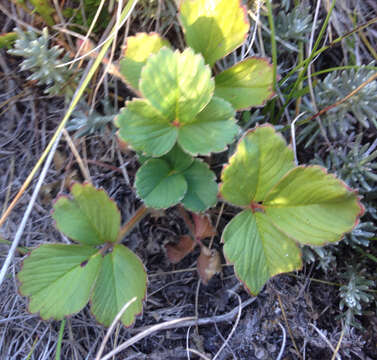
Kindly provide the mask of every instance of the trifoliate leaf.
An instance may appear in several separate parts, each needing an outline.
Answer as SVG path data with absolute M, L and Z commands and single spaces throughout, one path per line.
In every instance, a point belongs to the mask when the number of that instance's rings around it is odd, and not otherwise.
M 136 176 L 135 185 L 138 195 L 144 202 L 147 206 L 155 208 L 166 208 L 174 205 L 180 202 L 183 198 L 187 190 L 187 183 L 183 175 L 179 173 L 170 166 L 168 162 L 162 159 L 150 159 L 143 164 L 138 171 Z
M 254 215 L 251 210 L 247 209 L 234 217 L 224 230 L 221 240 L 225 243 L 223 248 L 225 256 L 229 262 L 234 264 L 236 273 L 239 278 L 253 294 L 257 294 L 269 278 L 279 273 L 292 271 L 301 267 L 301 263 L 300 250 L 290 238 L 276 229 L 271 223 L 265 214 L 257 212 Z
M 134 36 L 128 37 L 123 59 L 120 62 L 120 71 L 133 89 L 139 91 L 139 83 L 141 71 L 150 55 L 158 52 L 161 48 L 165 46 L 169 47 L 170 45 L 168 41 L 162 38 L 156 33 L 139 33 Z
M 290 237 L 303 244 L 318 245 L 323 245 L 328 242 L 333 242 L 341 240 L 343 234 L 352 230 L 362 210 L 355 194 L 342 182 L 333 175 L 327 174 L 325 169 L 317 166 L 304 167 L 300 166 L 292 170 L 281 179 L 267 195 L 264 202 L 266 214 L 275 225 L 279 229 Z
M 61 320 L 66 316 L 78 312 L 86 305 L 89 300 L 89 296 L 102 263 L 102 257 L 98 250 L 92 247 L 86 246 L 58 244 L 47 244 L 39 247 L 32 251 L 29 257 L 24 260 L 22 269 L 18 274 L 18 278 L 21 283 L 20 289 L 21 295 L 30 297 L 29 312 L 34 313 L 39 312 L 41 317 L 46 320 L 52 318 L 57 320 Z
M 178 135 L 178 142 L 184 150 L 193 155 L 201 154 L 202 155 L 207 155 L 213 152 L 220 152 L 225 150 L 227 145 L 233 141 L 239 130 L 234 118 L 235 112 L 230 103 L 220 98 L 213 97 L 208 105 L 196 117 L 191 123 L 185 124 L 179 128 Z
M 237 206 L 249 206 L 252 200 L 258 202 L 263 200 L 266 194 L 289 170 L 294 168 L 294 158 L 292 150 L 286 146 L 286 142 L 281 136 L 277 134 L 272 126 L 260 126 L 246 133 L 239 142 L 235 153 L 230 159 L 229 164 L 225 166 L 222 175 L 222 182 L 220 191 L 225 200 Z
M 187 191 L 181 203 L 189 210 L 195 212 L 203 212 L 216 203 L 217 199 L 218 188 L 215 174 L 209 169 L 208 165 L 200 160 L 195 159 L 192 165 L 182 173 L 187 183 Z
M 173 149 L 167 154 L 162 158 L 167 161 L 172 168 L 173 169 L 178 172 L 180 172 L 186 170 L 192 164 L 194 160 L 191 156 L 184 152 L 182 150 L 178 145 L 175 145 Z
M 172 149 L 176 141 L 178 132 L 177 128 L 169 123 L 169 119 L 164 117 L 145 100 L 137 99 L 127 103 L 127 108 L 123 109 L 116 119 L 116 125 L 120 128 L 119 133 L 120 138 L 130 144 L 135 150 L 140 151 L 150 156 L 157 157 L 162 156 Z
M 229 164 L 223 169 L 220 191 L 224 199 L 235 205 L 247 208 L 227 225 L 222 237 L 225 256 L 234 265 L 237 274 L 251 292 L 257 293 L 268 279 L 275 274 L 300 268 L 299 258 L 300 250 L 293 242 L 315 245 L 322 245 L 327 242 L 339 241 L 345 232 L 350 231 L 358 222 L 363 210 L 357 195 L 332 175 L 327 174 L 325 169 L 318 167 L 293 167 L 293 152 L 284 144 L 284 140 L 270 126 L 262 126 L 247 133 L 241 140 Z
M 192 121 L 197 114 L 209 103 L 214 91 L 214 81 L 211 77 L 211 72 L 209 67 L 205 65 L 203 57 L 199 54 L 195 54 L 193 50 L 189 48 L 181 53 L 178 50 L 174 52 L 167 48 L 162 48 L 156 55 L 152 55 L 148 60 L 141 73 L 140 89 L 142 94 L 158 112 L 170 122 L 174 126 L 178 126 Z
M 52 216 L 56 222 L 57 228 L 67 236 L 73 240 L 79 242 L 84 245 L 99 245 L 108 242 L 115 242 L 120 228 L 120 214 L 115 203 L 109 198 L 105 191 L 98 190 L 89 184 L 81 184 L 75 183 L 71 189 L 72 199 L 65 197 L 60 197 L 54 205 L 54 212 Z
M 110 253 L 106 254 L 92 294 L 91 299 L 91 311 L 98 321 L 106 326 L 109 326 L 123 306 L 134 297 L 138 298 L 126 310 L 121 318 L 122 323 L 127 326 L 131 325 L 134 321 L 137 314 L 141 313 L 142 309 L 142 302 L 146 293 L 147 278 L 144 266 L 138 256 L 123 245 L 117 244 Z
M 241 45 L 246 38 L 249 26 L 246 9 L 240 0 L 198 0 L 194 1 L 190 0 L 182 0 L 180 4 L 180 20 L 182 24 L 187 44 L 195 50 L 203 55 L 207 63 L 212 67 L 215 62 L 231 52 Z
M 215 95 L 229 101 L 236 110 L 240 110 L 254 106 L 260 106 L 273 95 L 273 74 L 272 67 L 266 59 L 260 58 L 249 58 L 235 65 L 219 74 L 215 78 Z

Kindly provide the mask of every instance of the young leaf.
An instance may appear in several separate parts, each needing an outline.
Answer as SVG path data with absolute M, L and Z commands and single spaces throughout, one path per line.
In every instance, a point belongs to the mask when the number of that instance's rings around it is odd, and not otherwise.
M 29 257 L 24 260 L 22 269 L 18 274 L 18 278 L 21 283 L 20 292 L 23 296 L 30 296 L 29 311 L 32 313 L 40 312 L 40 316 L 46 320 L 52 318 L 57 320 L 61 320 L 66 316 L 80 311 L 87 303 L 94 283 L 102 263 L 102 258 L 97 249 L 87 246 L 56 244 L 45 244 L 32 251 Z
M 238 277 L 246 286 L 252 294 L 257 294 L 269 278 L 279 273 L 292 271 L 301 267 L 301 262 L 300 251 L 293 240 L 277 230 L 263 213 L 257 212 L 253 215 L 252 210 L 248 209 L 243 211 L 232 219 L 227 225 L 223 232 L 222 239 L 224 246 L 223 250 L 227 261 L 233 264 Z
M 357 220 L 362 211 L 356 195 L 342 182 L 333 175 L 326 173 L 325 169 L 317 166 L 304 167 L 300 166 L 292 170 L 281 179 L 267 195 L 264 202 L 266 214 L 278 229 L 302 244 L 323 245 L 328 242 L 335 242 L 340 240 L 345 232 L 349 232 L 357 224 Z
M 192 49 L 188 48 L 182 54 L 178 50 L 174 52 L 167 48 L 163 48 L 155 55 L 151 56 L 142 70 L 140 85 L 140 89 L 142 94 L 159 113 L 170 121 L 174 127 L 192 121 L 195 117 L 208 103 L 213 95 L 214 87 L 214 81 L 211 77 L 211 72 L 208 66 L 205 65 L 203 57 L 199 54 L 195 54 Z
M 141 71 L 150 55 L 158 52 L 164 46 L 171 47 L 168 41 L 162 38 L 156 33 L 139 33 L 134 36 L 128 37 L 123 59 L 120 62 L 120 70 L 122 74 L 128 82 L 131 87 L 137 91 L 139 91 L 139 83 Z
M 123 110 L 116 120 L 116 125 L 120 127 L 119 136 L 137 151 L 141 151 L 148 156 L 159 157 L 169 152 L 173 147 L 179 137 L 178 142 L 185 151 L 193 155 L 199 154 L 207 154 L 224 150 L 227 144 L 231 142 L 238 130 L 233 117 L 234 111 L 230 104 L 220 99 L 215 100 L 208 105 L 212 97 L 214 89 L 214 84 L 209 67 L 205 65 L 202 57 L 193 53 L 192 49 L 188 49 L 181 53 L 163 47 L 157 54 L 150 57 L 142 70 L 140 88 L 146 100 L 136 100 L 127 103 L 127 109 Z
M 207 155 L 213 152 L 220 152 L 225 150 L 227 145 L 233 141 L 239 130 L 234 118 L 235 112 L 231 105 L 226 101 L 217 97 L 213 97 L 208 105 L 196 117 L 193 121 L 179 128 L 178 137 L 178 142 L 184 150 L 193 155 L 201 154 L 202 155 Z
M 242 4 L 242 0 L 198 0 L 194 1 L 190 0 L 182 0 L 180 4 L 180 18 L 184 31 L 187 44 L 197 52 L 202 53 L 207 63 L 212 67 L 215 62 L 231 52 L 241 45 L 246 38 L 249 26 L 246 9 Z
M 187 182 L 187 191 L 181 203 L 189 210 L 196 212 L 203 212 L 216 203 L 217 199 L 218 188 L 215 174 L 209 169 L 208 165 L 200 160 L 195 159 L 192 165 L 186 170 L 182 174 Z
M 140 259 L 133 252 L 123 245 L 119 244 L 114 246 L 113 250 L 104 257 L 102 267 L 95 284 L 91 298 L 91 310 L 98 321 L 106 326 L 110 325 L 118 313 L 127 302 L 136 296 L 137 300 L 129 306 L 121 318 L 122 323 L 127 326 L 131 325 L 134 321 L 137 314 L 141 313 L 142 309 L 142 302 L 146 294 L 147 278 L 144 267 Z
M 243 136 L 238 144 L 235 154 L 230 158 L 229 165 L 225 166 L 222 173 L 222 182 L 220 191 L 225 200 L 237 206 L 249 206 L 252 200 L 257 202 L 263 200 L 266 194 L 281 178 L 285 173 L 294 168 L 294 158 L 292 150 L 286 146 L 285 140 L 277 134 L 272 126 L 262 126 L 248 132 Z
M 273 95 L 273 74 L 272 67 L 266 59 L 260 58 L 249 58 L 218 74 L 215 78 L 215 95 L 229 101 L 236 110 L 245 109 L 254 106 L 260 106 Z
M 182 200 L 187 190 L 187 183 L 183 175 L 176 172 L 164 159 L 150 159 L 141 166 L 136 175 L 135 185 L 138 195 L 144 202 L 147 206 L 155 208 L 166 208 L 175 205 L 181 200 Z
M 72 199 L 65 197 L 60 197 L 54 205 L 54 210 L 53 217 L 59 230 L 72 239 L 84 245 L 99 245 L 108 242 L 115 242 L 120 228 L 120 214 L 116 205 L 103 190 L 98 190 L 89 184 L 81 184 L 75 183 L 71 189 Z
M 252 293 L 258 293 L 268 278 L 276 274 L 301 267 L 300 251 L 294 242 L 316 245 L 321 245 L 327 242 L 339 241 L 345 232 L 350 231 L 357 223 L 363 209 L 356 194 L 343 183 L 319 167 L 300 167 L 294 168 L 292 151 L 284 143 L 281 137 L 270 126 L 262 126 L 247 133 L 241 140 L 228 166 L 223 169 L 220 191 L 224 199 L 236 205 L 248 208 L 233 219 L 225 228 L 222 238 L 226 258 L 235 265 L 235 272 Z

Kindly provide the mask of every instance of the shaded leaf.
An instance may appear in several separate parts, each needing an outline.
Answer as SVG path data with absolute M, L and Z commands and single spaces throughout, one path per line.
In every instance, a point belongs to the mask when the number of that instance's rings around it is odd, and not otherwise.
M 212 67 L 215 62 L 234 50 L 242 44 L 246 37 L 249 29 L 249 23 L 247 17 L 246 9 L 242 4 L 242 0 L 198 0 L 194 1 L 190 0 L 182 0 L 180 4 L 180 12 L 179 16 L 182 24 L 187 44 L 197 52 L 202 53 L 208 64 Z
M 301 263 L 300 250 L 291 239 L 276 229 L 265 214 L 257 212 L 254 215 L 251 210 L 244 210 L 232 219 L 227 225 L 223 232 L 222 239 L 224 243 L 223 251 L 227 261 L 233 264 L 238 277 L 242 281 L 252 294 L 257 294 L 262 288 L 265 283 L 270 277 L 283 272 L 287 272 L 301 268 Z
M 156 33 L 139 33 L 134 36 L 127 37 L 127 42 L 124 56 L 120 62 L 120 71 L 132 88 L 138 91 L 139 89 L 139 83 L 141 71 L 150 55 L 158 52 L 164 46 L 171 47 L 168 41 L 162 38 Z
M 215 174 L 209 169 L 208 165 L 200 160 L 195 159 L 192 165 L 186 170 L 182 174 L 187 183 L 187 191 L 181 203 L 189 210 L 196 212 L 200 212 L 204 211 L 215 204 L 217 200 L 218 186 L 217 186 Z
M 286 146 L 285 140 L 278 134 L 277 134 L 272 126 L 260 126 L 246 133 L 241 139 L 237 146 L 236 152 L 230 159 L 229 164 L 224 167 L 221 178 L 222 182 L 220 189 L 221 194 L 225 200 L 235 205 L 242 206 L 248 206 L 253 201 L 257 202 L 263 200 L 266 194 L 281 178 L 289 170 L 294 168 L 294 159 L 292 150 Z
M 235 112 L 231 105 L 224 100 L 216 97 L 213 97 L 208 105 L 196 117 L 192 122 L 179 128 L 178 138 L 178 142 L 185 151 L 193 155 L 201 154 L 202 155 L 207 155 L 213 152 L 220 152 L 226 150 L 227 145 L 233 141 L 239 130 L 234 118 Z
M 183 151 L 182 150 L 178 145 L 175 145 L 173 149 L 167 154 L 163 157 L 164 161 L 165 159 L 175 171 L 180 172 L 185 170 L 193 163 L 194 159 L 189 155 Z
M 254 106 L 260 106 L 273 95 L 273 74 L 272 67 L 266 59 L 260 58 L 249 58 L 235 65 L 219 74 L 215 78 L 215 95 L 229 101 L 236 110 L 240 110 Z
M 93 286 L 102 262 L 102 258 L 97 249 L 87 246 L 56 244 L 45 244 L 32 251 L 29 257 L 24 260 L 22 269 L 18 274 L 18 278 L 21 283 L 20 292 L 23 296 L 30 296 L 29 310 L 32 314 L 39 312 L 41 317 L 46 320 L 52 318 L 57 320 L 61 320 L 66 316 L 80 311 L 87 303 Z
M 71 189 L 72 199 L 65 197 L 60 197 L 54 205 L 54 211 L 52 216 L 56 222 L 57 228 L 67 236 L 76 241 L 84 245 L 99 245 L 108 242 L 115 242 L 120 228 L 120 214 L 115 203 L 108 196 L 104 190 L 98 190 L 89 184 L 81 184 L 75 183 Z
M 214 249 L 210 249 L 202 245 L 200 255 L 197 262 L 197 267 L 199 275 L 203 283 L 207 285 L 210 279 L 216 274 L 221 272 L 221 259 L 220 255 L 218 251 Z
M 137 99 L 127 103 L 127 108 L 123 109 L 116 119 L 116 126 L 120 127 L 119 134 L 120 138 L 132 146 L 134 150 L 141 151 L 149 156 L 158 157 L 164 155 L 172 149 L 176 141 L 178 132 L 177 128 L 169 124 L 169 119 L 164 117 L 145 100 Z
M 184 236 L 180 236 L 178 243 L 174 244 L 168 244 L 165 246 L 169 260 L 174 264 L 178 263 L 179 262 L 185 257 L 193 251 L 197 244 L 189 235 L 182 235 Z
M 121 318 L 122 323 L 127 326 L 131 325 L 135 320 L 135 316 L 142 312 L 142 302 L 146 294 L 147 278 L 143 264 L 139 258 L 133 252 L 123 245 L 117 244 L 112 251 L 103 257 L 103 264 L 94 287 L 91 299 L 91 311 L 99 322 L 106 326 L 109 326 L 123 306 L 134 297 L 138 299 L 128 307 Z
M 136 176 L 135 185 L 138 195 L 144 202 L 147 206 L 155 208 L 166 208 L 174 205 L 180 202 L 183 198 L 187 190 L 187 183 L 182 174 L 176 172 L 165 160 L 159 159 L 150 159 L 143 164 L 138 171 Z

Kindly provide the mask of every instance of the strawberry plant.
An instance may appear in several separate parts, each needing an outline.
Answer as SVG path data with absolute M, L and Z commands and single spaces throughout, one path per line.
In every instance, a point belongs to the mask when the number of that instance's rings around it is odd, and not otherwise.
M 180 203 L 191 212 L 200 213 L 215 205 L 218 199 L 218 188 L 215 175 L 204 160 L 196 157 L 224 151 L 240 133 L 235 117 L 236 111 L 264 104 L 273 94 L 273 71 L 267 60 L 262 58 L 248 58 L 219 73 L 215 63 L 239 47 L 247 35 L 249 27 L 245 9 L 240 0 L 215 0 L 210 2 L 202 0 L 181 0 L 179 17 L 188 47 L 182 51 L 173 49 L 171 44 L 157 34 L 140 33 L 127 39 L 127 45 L 120 66 L 120 75 L 139 98 L 128 101 L 116 120 L 119 137 L 137 152 L 141 165 L 135 177 L 136 192 L 148 208 L 167 208 Z M 363 210 L 357 195 L 337 179 L 318 166 L 307 167 L 294 165 L 293 152 L 271 126 L 259 126 L 243 135 L 228 165 L 224 167 L 221 177 L 220 194 L 224 201 L 244 209 L 230 221 L 222 235 L 225 258 L 233 264 L 237 275 L 251 293 L 257 294 L 269 278 L 277 274 L 301 268 L 301 256 L 298 244 L 322 245 L 338 241 L 355 226 Z M 81 310 L 90 299 L 92 312 L 98 321 L 108 326 L 125 303 L 135 296 L 137 300 L 122 315 L 122 323 L 129 326 L 141 310 L 147 282 L 145 269 L 139 258 L 120 242 L 130 229 L 148 212 L 144 206 L 124 226 L 120 227 L 120 214 L 115 205 L 102 190 L 97 190 L 90 185 L 75 184 L 72 188 L 72 199 L 61 197 L 55 204 L 53 217 L 59 230 L 78 244 L 74 245 L 46 244 L 32 251 L 18 276 L 21 283 L 20 292 L 30 298 L 30 312 L 39 312 L 44 319 L 52 318 L 59 319 Z M 214 255 L 203 245 L 200 261 L 205 282 L 218 270 L 220 257 Z M 171 256 L 178 261 L 195 247 L 190 239 L 179 248 L 170 249 Z M 211 274 L 207 274 L 207 268 L 212 261 Z M 197 241 L 201 237 L 194 234 Z

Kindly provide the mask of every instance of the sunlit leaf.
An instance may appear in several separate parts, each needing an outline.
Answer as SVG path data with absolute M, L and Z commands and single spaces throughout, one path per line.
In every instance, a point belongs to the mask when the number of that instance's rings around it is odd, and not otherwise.
M 276 229 L 265 214 L 257 212 L 254 215 L 251 210 L 245 210 L 234 217 L 224 230 L 222 237 L 224 244 L 224 253 L 227 260 L 234 265 L 236 273 L 239 278 L 253 294 L 257 294 L 269 278 L 279 273 L 292 271 L 301 267 L 300 250 L 291 239 Z
M 139 33 L 134 36 L 127 37 L 126 47 L 124 52 L 124 56 L 120 62 L 120 70 L 122 74 L 133 89 L 139 90 L 139 81 L 142 67 L 146 64 L 146 62 L 150 55 L 157 53 L 164 46 L 171 47 L 168 41 L 162 38 L 156 33 Z
M 222 72 L 215 77 L 215 95 L 224 99 L 230 102 L 234 108 L 238 110 L 261 105 L 273 95 L 273 72 L 272 67 L 266 59 L 260 58 L 250 58 L 241 62 Z
M 220 191 L 225 200 L 235 205 L 242 206 L 246 206 L 250 205 L 251 201 L 262 201 L 267 193 L 288 171 L 294 167 L 294 159 L 292 150 L 286 146 L 286 142 L 281 136 L 277 134 L 272 126 L 260 126 L 246 133 L 241 139 L 238 145 L 235 153 L 230 159 L 229 164 L 225 166 L 222 175 L 222 182 Z
M 197 52 L 202 53 L 208 64 L 212 67 L 215 62 L 234 50 L 242 44 L 246 37 L 249 29 L 249 24 L 246 9 L 240 0 L 182 0 L 180 3 L 180 11 L 179 15 L 183 28 L 187 44 Z
M 91 311 L 99 322 L 106 326 L 109 326 L 123 306 L 134 297 L 138 299 L 128 307 L 121 318 L 122 323 L 127 326 L 131 325 L 134 321 L 137 314 L 141 313 L 142 309 L 142 302 L 146 294 L 147 278 L 144 267 L 140 259 L 133 252 L 123 245 L 117 244 L 110 253 L 106 254 L 103 260 L 103 264 L 94 287 L 91 299 Z
M 351 231 L 357 222 L 362 209 L 355 193 L 349 190 L 344 183 L 318 166 L 302 167 L 300 166 L 290 171 L 268 194 L 264 202 L 266 214 L 279 229 L 290 237 L 303 244 L 320 245 L 341 240 L 344 233 Z
M 84 245 L 99 245 L 108 242 L 115 242 L 120 228 L 120 214 L 114 201 L 109 198 L 105 191 L 96 189 L 92 185 L 75 183 L 71 189 L 72 199 L 65 197 L 60 197 L 54 205 L 53 219 L 55 219 L 57 228 L 67 236 L 72 239 Z
M 22 269 L 18 274 L 18 278 L 21 283 L 20 292 L 22 295 L 30 297 L 29 310 L 32 314 L 39 312 L 41 317 L 46 320 L 52 318 L 57 320 L 61 320 L 66 316 L 79 312 L 87 303 L 93 286 L 102 262 L 102 258 L 97 249 L 87 246 L 56 244 L 45 244 L 32 251 L 29 257 L 24 260 Z

